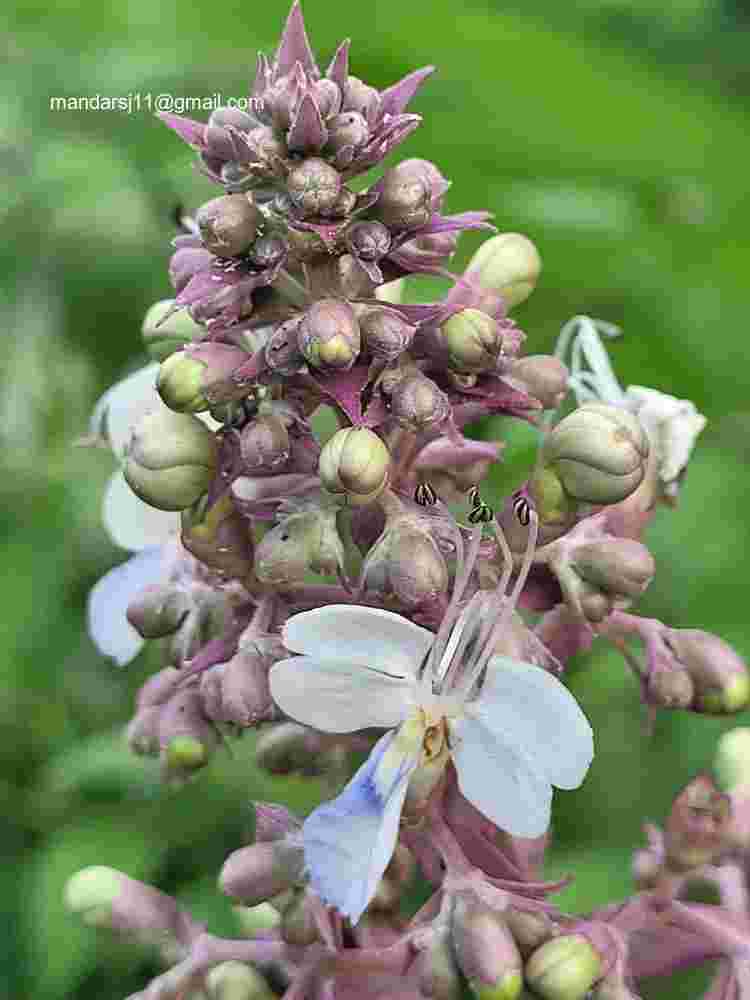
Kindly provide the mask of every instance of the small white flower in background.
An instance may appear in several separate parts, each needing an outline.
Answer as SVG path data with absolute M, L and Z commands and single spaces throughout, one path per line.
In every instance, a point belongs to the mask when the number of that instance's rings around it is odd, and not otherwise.
M 506 604 L 484 591 L 473 598 L 448 629 L 433 633 L 392 612 L 364 606 L 334 605 L 294 615 L 285 623 L 284 645 L 304 655 L 276 662 L 269 673 L 272 698 L 290 717 L 326 733 L 345 733 L 372 727 L 389 729 L 338 798 L 315 809 L 303 826 L 306 861 L 313 890 L 356 923 L 372 898 L 395 849 L 402 809 L 423 804 L 451 758 L 462 794 L 499 827 L 517 836 L 534 837 L 548 829 L 552 787 L 575 788 L 582 782 L 594 754 L 590 725 L 569 691 L 545 669 L 492 654 L 497 621 L 505 618 Z
M 555 354 L 563 361 L 569 353 L 569 385 L 578 403 L 601 401 L 626 409 L 638 416 L 648 433 L 656 454 L 658 476 L 664 494 L 669 497 L 676 497 L 679 477 L 686 467 L 698 436 L 706 426 L 707 420 L 690 400 L 683 400 L 651 388 L 632 386 L 623 391 L 612 369 L 608 355 L 600 336 L 613 337 L 620 333 L 618 327 L 578 315 L 562 328 Z
M 87 610 L 88 631 L 99 651 L 122 666 L 131 661 L 141 649 L 144 641 L 127 620 L 126 611 L 133 598 L 148 585 L 163 579 L 179 556 L 180 514 L 158 510 L 148 505 L 135 495 L 125 481 L 122 471 L 119 467 L 109 480 L 103 503 L 104 527 L 115 544 L 135 554 L 123 564 L 115 567 L 97 582 L 89 594 Z M 151 410 L 165 407 L 155 387 L 159 364 L 152 363 L 119 381 L 100 397 L 91 416 L 89 431 L 92 438 L 105 438 L 118 460 L 122 459 L 133 426 L 142 415 Z

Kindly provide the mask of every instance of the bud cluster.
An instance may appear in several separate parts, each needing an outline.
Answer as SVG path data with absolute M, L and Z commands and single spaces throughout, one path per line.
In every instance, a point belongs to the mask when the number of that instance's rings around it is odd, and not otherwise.
M 237 732 L 253 727 L 255 764 L 269 774 L 317 778 L 331 799 L 303 823 L 281 806 L 257 804 L 255 840 L 229 854 L 218 887 L 235 902 L 244 938 L 216 939 L 165 895 L 108 868 L 85 869 L 68 886 L 68 904 L 88 923 L 171 944 L 171 966 L 138 996 L 143 1000 L 175 1000 L 192 996 L 264 1000 L 283 982 L 289 997 L 458 998 L 466 985 L 479 1000 L 629 1000 L 640 977 L 718 955 L 736 964 L 750 942 L 750 916 L 681 901 L 680 890 L 700 871 L 744 899 L 726 868 L 746 863 L 747 740 L 722 745 L 721 767 L 735 784 L 729 798 L 705 775 L 689 784 L 634 865 L 640 894 L 581 918 L 565 915 L 548 898 L 563 884 L 540 881 L 553 787 L 576 788 L 591 761 L 590 726 L 559 679 L 572 655 L 599 639 L 613 643 L 636 674 L 648 709 L 679 708 L 706 714 L 736 713 L 750 701 L 747 666 L 721 638 L 630 613 L 657 570 L 642 536 L 658 499 L 676 499 L 676 466 L 683 467 L 704 419 L 689 405 L 646 389 L 624 395 L 608 369 L 600 378 L 579 371 L 582 352 L 604 371 L 594 322 L 580 316 L 564 329 L 557 356 L 522 353 L 526 336 L 510 315 L 531 295 L 541 274 L 541 256 L 527 236 L 507 232 L 487 238 L 460 276 L 446 270 L 462 230 L 493 230 L 485 210 L 444 214 L 449 182 L 434 163 L 413 157 L 389 167 L 366 188 L 349 182 L 381 163 L 422 121 L 405 108 L 433 69 L 427 66 L 381 91 L 349 73 L 349 42 L 342 42 L 324 73 L 315 61 L 296 2 L 274 59 L 259 56 L 251 113 L 222 107 L 205 123 L 163 114 L 164 122 L 192 147 L 220 192 L 185 220 L 168 269 L 175 295 L 149 309 L 142 335 L 155 364 L 143 374 L 109 390 L 94 415 L 123 464 L 107 504 L 111 518 L 149 526 L 130 561 L 100 581 L 91 598 L 92 631 L 125 663 L 144 640 L 162 642 L 166 664 L 142 686 L 127 735 L 133 752 L 159 756 L 166 780 L 177 784 L 193 776 Z M 540 432 L 537 459 L 525 483 L 494 510 L 482 487 L 504 444 L 465 437 L 466 424 L 497 415 L 530 423 Z M 441 301 L 403 305 L 399 279 L 424 274 L 452 279 Z M 417 914 L 407 918 L 404 903 L 418 867 L 433 893 Z M 572 332 L 581 337 L 570 375 L 562 360 Z M 352 750 L 370 753 L 350 783 Z M 316 420 L 325 410 L 336 424 L 321 435 Z M 154 558 L 154 531 L 163 535 L 160 562 Z M 560 412 L 571 388 L 579 404 Z

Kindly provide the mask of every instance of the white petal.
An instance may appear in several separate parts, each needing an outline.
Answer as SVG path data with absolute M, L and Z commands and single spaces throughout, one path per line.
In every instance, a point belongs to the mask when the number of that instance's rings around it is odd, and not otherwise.
M 465 798 L 501 829 L 516 837 L 537 837 L 544 833 L 549 825 L 552 790 L 549 781 L 538 773 L 521 750 L 504 741 L 496 731 L 489 729 L 480 718 L 465 717 L 450 727 L 453 746 L 452 754 L 457 774 L 459 788 Z
M 395 848 L 400 817 L 410 775 L 416 766 L 418 757 L 407 754 L 394 754 L 394 733 L 388 733 L 379 740 L 368 758 L 344 790 L 336 799 L 317 808 L 304 823 L 303 832 L 306 865 L 310 874 L 312 887 L 324 900 L 356 923 L 374 895 Z
M 390 611 L 357 605 L 328 605 L 328 606 L 294 615 L 286 622 L 283 635 L 285 645 L 291 650 L 326 660 L 330 659 L 345 660 L 375 667 L 393 674 L 413 676 L 434 640 L 433 633 Z
M 148 505 L 135 495 L 126 482 L 122 472 L 118 471 L 111 478 L 108 484 L 103 503 L 103 520 L 105 528 L 113 541 L 118 545 L 130 551 L 139 551 L 147 547 L 163 544 L 178 537 L 180 529 L 180 513 L 161 511 Z
M 115 454 L 120 457 L 129 441 L 131 429 L 143 412 L 165 406 L 155 388 L 156 380 L 160 366 L 157 361 L 136 371 L 118 382 L 103 394 L 95 405 L 90 422 L 90 429 L 92 434 L 106 433 Z
M 113 659 L 122 667 L 137 655 L 143 644 L 143 639 L 126 619 L 127 608 L 132 599 L 144 588 L 159 581 L 163 572 L 163 550 L 156 546 L 138 553 L 126 562 L 114 568 L 98 581 L 89 593 L 87 608 L 87 623 L 90 636 L 101 653 Z
M 272 698 L 286 714 L 304 724 L 328 733 L 351 732 L 370 727 L 393 727 L 413 710 L 416 688 L 412 678 L 405 679 L 383 674 L 379 670 L 342 660 L 319 660 L 313 657 L 300 656 L 276 662 L 268 673 Z
M 578 787 L 585 776 L 593 757 L 593 734 L 589 723 L 574 697 L 561 682 L 543 668 L 496 655 L 488 663 L 486 679 L 478 700 L 470 709 L 487 729 L 502 738 L 503 744 L 517 748 L 536 771 L 555 786 L 568 789 Z

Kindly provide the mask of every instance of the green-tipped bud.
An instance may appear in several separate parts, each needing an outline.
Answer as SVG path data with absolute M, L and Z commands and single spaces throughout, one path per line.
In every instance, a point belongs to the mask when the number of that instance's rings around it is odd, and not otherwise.
M 170 355 L 160 366 L 156 387 L 164 403 L 172 410 L 183 413 L 195 413 L 208 410 L 210 404 L 203 394 L 203 377 L 206 366 L 200 361 L 181 350 Z
M 509 374 L 514 381 L 519 381 L 530 395 L 540 401 L 544 409 L 556 409 L 562 402 L 567 392 L 569 375 L 567 367 L 556 357 L 549 355 L 529 355 L 512 362 Z
M 241 579 L 246 577 L 253 568 L 254 555 L 252 534 L 247 520 L 238 513 L 229 495 L 225 494 L 209 506 L 206 502 L 206 497 L 202 498 L 192 507 L 182 512 L 181 523 L 181 537 L 184 547 L 205 565 L 222 573 L 227 577 Z
M 251 966 L 239 961 L 227 961 L 214 966 L 206 976 L 206 986 L 210 1000 L 273 1000 L 275 995 L 259 972 Z
M 387 446 L 377 434 L 365 427 L 342 428 L 332 436 L 322 450 L 319 461 L 319 474 L 326 489 L 333 493 L 346 495 L 348 501 L 353 504 L 365 504 L 376 498 L 387 485 L 390 466 L 390 456 Z
M 623 500 L 639 486 L 645 475 L 649 448 L 647 435 L 637 418 L 618 407 L 596 403 L 585 403 L 555 426 L 543 443 L 541 454 L 542 462 L 530 485 L 542 521 L 561 519 L 577 504 L 609 505 Z
M 729 645 L 717 636 L 701 630 L 689 629 L 667 629 L 663 636 L 670 650 L 692 679 L 696 694 L 694 706 L 698 711 L 714 714 L 730 714 L 743 710 L 750 700 L 750 680 L 745 662 Z
M 165 749 L 166 762 L 169 769 L 176 772 L 191 772 L 199 769 L 206 765 L 209 758 L 210 750 L 202 741 L 190 736 L 179 736 L 172 739 L 167 745 Z
M 451 927 L 451 935 L 457 962 L 469 982 L 473 994 L 480 1000 L 516 1000 L 520 996 L 523 984 L 521 957 L 511 934 L 501 915 L 481 903 L 467 902 L 460 898 L 456 902 Z
M 472 258 L 467 272 L 477 278 L 483 286 L 496 292 L 501 295 L 508 309 L 525 301 L 534 289 L 540 275 L 542 264 L 537 248 L 527 237 L 516 233 L 504 233 L 491 238 L 483 243 Z
M 230 194 L 213 199 L 201 207 L 196 214 L 196 221 L 199 227 L 204 246 L 211 252 L 220 257 L 229 258 L 239 256 L 246 252 L 255 240 L 262 220 L 261 214 L 249 195 L 245 194 Z
M 190 415 L 177 413 L 167 409 L 159 409 L 144 415 L 133 430 L 131 440 L 126 450 L 123 470 L 125 478 L 132 490 L 145 502 L 158 509 L 169 511 L 180 511 L 192 505 L 207 489 L 215 472 L 217 463 L 217 450 L 214 436 L 200 420 Z
M 361 339 L 359 323 L 351 306 L 344 299 L 324 298 L 314 303 L 306 312 L 298 330 L 298 344 L 303 355 L 311 366 L 321 369 L 346 370 L 352 367 L 361 350 Z
M 152 639 L 174 634 L 180 626 L 191 606 L 191 602 L 188 593 L 170 584 L 159 584 L 148 586 L 127 606 L 127 619 L 143 638 Z
M 206 328 L 197 323 L 185 308 L 173 313 L 164 321 L 164 316 L 174 307 L 174 299 L 167 299 L 154 303 L 147 312 L 142 325 L 142 336 L 146 350 L 153 360 L 163 361 L 175 352 L 181 350 L 186 343 L 200 339 L 206 335 Z
M 232 908 L 242 935 L 249 938 L 255 937 L 260 933 L 275 930 L 280 926 L 281 916 L 277 909 L 266 901 L 253 906 L 236 905 Z
M 255 562 L 255 572 L 259 581 L 268 585 L 285 586 L 301 583 L 308 572 L 328 574 L 343 574 L 345 554 L 343 545 L 337 530 L 335 509 L 317 508 L 288 515 L 275 527 L 266 533 L 256 549 Z
M 489 315 L 476 309 L 470 308 L 456 313 L 441 327 L 449 353 L 449 365 L 459 373 L 478 373 L 493 370 L 496 366 L 503 347 L 503 337 L 497 322 Z
M 713 778 L 707 774 L 700 774 L 690 781 L 675 799 L 665 824 L 664 841 L 668 866 L 673 871 L 684 872 L 709 864 L 716 863 L 729 845 L 731 814 L 731 798 L 718 788 Z
M 603 973 L 601 957 L 585 936 L 575 934 L 559 936 L 548 941 L 535 951 L 526 964 L 524 973 L 527 984 L 542 1000 L 585 1000 L 589 991 Z
M 110 928 L 112 924 L 113 905 L 122 894 L 124 883 L 124 876 L 115 869 L 102 866 L 92 866 L 81 870 L 71 877 L 65 886 L 65 901 L 67 908 L 73 912 L 88 926 Z
M 342 186 L 342 178 L 337 170 L 320 158 L 313 157 L 305 159 L 293 167 L 287 178 L 287 191 L 294 205 L 304 217 L 327 216 L 335 206 Z
M 714 762 L 714 769 L 721 787 L 727 791 L 750 784 L 750 727 L 736 727 L 722 735 L 718 742 Z

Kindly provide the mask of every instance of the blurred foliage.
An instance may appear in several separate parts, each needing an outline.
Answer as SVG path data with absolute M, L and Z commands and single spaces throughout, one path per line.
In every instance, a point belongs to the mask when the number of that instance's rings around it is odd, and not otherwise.
M 0 309 L 5 335 L 0 343 L 0 438 L 4 463 L 0 525 L 3 616 L 0 786 L 6 827 L 0 840 L 0 978 L 9 997 L 119 999 L 143 984 L 153 961 L 79 927 L 62 911 L 61 886 L 78 867 L 94 863 L 119 867 L 187 898 L 214 928 L 231 932 L 232 912 L 214 892 L 214 877 L 227 853 L 245 839 L 251 799 L 281 799 L 305 811 L 320 792 L 314 783 L 269 781 L 252 769 L 251 740 L 216 758 L 197 783 L 177 793 L 163 792 L 152 769 L 123 750 L 119 735 L 138 686 L 158 662 L 151 652 L 123 673 L 97 658 L 84 629 L 86 593 L 99 576 L 124 556 L 106 540 L 97 511 L 112 461 L 107 453 L 74 448 L 95 397 L 115 378 L 140 363 L 138 329 L 147 306 L 169 293 L 166 269 L 174 204 L 196 206 L 213 194 L 184 146 L 148 113 L 50 111 L 50 96 L 153 94 L 243 96 L 258 48 L 273 49 L 287 6 L 133 1 L 107 8 L 87 2 L 28 3 L 6 10 L 0 81 Z M 501 230 L 523 230 L 540 246 L 546 266 L 540 288 L 517 314 L 532 353 L 549 349 L 562 322 L 579 311 L 608 319 L 626 330 L 611 352 L 623 383 L 649 384 L 691 399 L 710 417 L 677 511 L 661 511 L 649 534 L 659 571 L 642 609 L 672 624 L 708 628 L 750 654 L 744 557 L 748 549 L 750 490 L 746 375 L 748 163 L 750 149 L 739 47 L 748 34 L 747 4 L 686 0 L 665 6 L 646 0 L 591 0 L 563 6 L 547 0 L 519 4 L 447 3 L 405 5 L 389 0 L 347 12 L 318 0 L 304 7 L 314 44 L 326 60 L 345 29 L 353 38 L 353 71 L 376 85 L 386 85 L 416 65 L 434 61 L 440 69 L 414 104 L 427 120 L 401 153 L 433 158 L 453 181 L 449 209 L 492 208 Z M 629 893 L 628 860 L 644 819 L 662 820 L 677 789 L 709 760 L 725 721 L 663 713 L 650 740 L 645 734 L 636 686 L 616 657 L 599 650 L 575 662 L 570 681 L 597 731 L 597 759 L 583 790 L 557 796 L 550 873 L 575 872 L 563 903 L 578 910 Z M 497 420 L 482 433 L 510 437 L 509 460 L 493 484 L 504 489 L 522 476 L 534 436 Z M 459 270 L 478 240 L 467 236 L 455 264 Z M 412 295 L 432 294 L 436 283 L 425 282 Z

